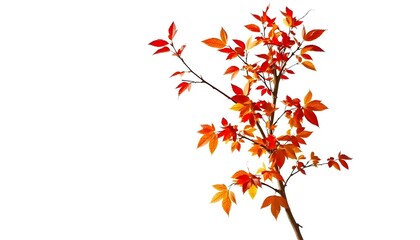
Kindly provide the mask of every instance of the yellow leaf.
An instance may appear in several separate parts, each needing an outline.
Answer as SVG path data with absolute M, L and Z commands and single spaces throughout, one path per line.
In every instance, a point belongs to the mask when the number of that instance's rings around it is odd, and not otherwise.
M 215 188 L 215 189 L 220 191 L 227 190 L 227 188 L 225 184 L 216 184 L 212 186 Z
M 249 194 L 252 199 L 254 199 L 254 198 L 256 194 L 258 189 L 257 186 L 253 185 L 248 189 Z
M 251 37 L 250 36 L 246 42 L 246 49 L 249 50 L 253 48 L 261 43 L 261 41 L 259 40 L 252 41 L 253 38 Z
M 244 106 L 244 105 L 240 103 L 236 103 L 229 109 L 236 111 L 241 111 L 241 110 Z
M 262 167 L 260 167 L 257 171 L 257 173 L 262 173 L 262 172 L 267 170 L 266 167 L 265 163 L 263 161 L 262 163 Z
M 217 202 L 221 200 L 225 197 L 226 193 L 222 191 L 218 192 L 213 196 L 213 197 L 211 201 L 211 203 L 213 203 Z

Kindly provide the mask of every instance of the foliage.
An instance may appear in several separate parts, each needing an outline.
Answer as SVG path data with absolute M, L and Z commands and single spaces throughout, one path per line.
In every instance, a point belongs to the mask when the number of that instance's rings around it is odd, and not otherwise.
M 229 144 L 232 152 L 241 151 L 244 144 L 249 144 L 248 150 L 251 155 L 261 159 L 261 167 L 255 172 L 240 170 L 234 173 L 231 177 L 233 181 L 230 185 L 220 184 L 213 185 L 217 191 L 210 203 L 221 202 L 223 210 L 229 215 L 232 204 L 237 202 L 231 187 L 238 186 L 244 193 L 248 192 L 251 198 L 255 197 L 260 188 L 269 188 L 273 190 L 273 195 L 267 196 L 263 202 L 261 208 L 265 208 L 270 206 L 272 215 L 277 219 L 281 209 L 285 208 L 298 239 L 302 239 L 299 229 L 300 225 L 295 222 L 288 203 L 285 189 L 291 177 L 299 173 L 306 174 L 306 170 L 311 167 L 327 166 L 339 170 L 341 166 L 348 169 L 348 161 L 350 157 L 339 152 L 337 157 L 330 157 L 323 160 L 312 151 L 306 154 L 301 150 L 312 133 L 309 129 L 311 125 L 319 128 L 318 113 L 329 108 L 321 101 L 313 98 L 313 93 L 309 90 L 305 96 L 293 97 L 286 95 L 283 99 L 279 99 L 279 89 L 280 83 L 290 81 L 291 77 L 295 74 L 294 69 L 299 65 L 313 71 L 317 71 L 312 56 L 316 52 L 324 52 L 322 48 L 312 43 L 325 33 L 326 29 L 317 29 L 307 30 L 303 24 L 303 17 L 297 18 L 291 9 L 287 7 L 281 12 L 283 21 L 279 24 L 276 17 L 268 16 L 269 6 L 259 14 L 252 14 L 255 22 L 244 25 L 253 35 L 246 40 L 233 39 L 229 41 L 228 35 L 224 28 L 220 28 L 219 36 L 205 39 L 203 43 L 225 55 L 226 61 L 230 62 L 223 75 L 230 75 L 232 92 L 227 93 L 222 91 L 197 73 L 187 64 L 182 55 L 186 45 L 177 48 L 173 42 L 177 32 L 177 28 L 174 22 L 169 26 L 167 39 L 156 39 L 149 44 L 157 49 L 153 54 L 170 53 L 184 63 L 185 69 L 173 73 L 170 77 L 178 76 L 182 78 L 186 74 L 192 75 L 197 81 L 182 79 L 177 87 L 179 95 L 190 90 L 193 84 L 205 84 L 232 102 L 230 109 L 238 113 L 238 122 L 230 122 L 223 116 L 217 129 L 214 124 L 202 124 L 198 133 L 201 134 L 197 147 L 208 146 L 211 154 L 217 149 L 219 140 Z M 280 119 L 285 119 L 286 130 L 281 131 L 278 127 Z M 291 169 L 287 171 L 285 161 L 291 162 Z M 255 49 L 261 52 L 251 54 Z M 273 186 L 274 181 L 279 186 Z M 290 173 L 287 177 L 284 172 Z

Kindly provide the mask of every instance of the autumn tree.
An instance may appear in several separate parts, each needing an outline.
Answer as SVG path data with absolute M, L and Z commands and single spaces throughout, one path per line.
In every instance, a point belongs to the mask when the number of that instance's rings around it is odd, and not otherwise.
M 235 171 L 231 177 L 233 181 L 229 184 L 218 184 L 212 185 L 216 191 L 210 203 L 221 202 L 223 210 L 229 215 L 232 203 L 237 204 L 234 190 L 238 186 L 241 193 L 248 193 L 253 199 L 260 188 L 272 189 L 272 194 L 266 197 L 260 208 L 269 208 L 275 220 L 283 208 L 298 239 L 303 239 L 300 226 L 296 221 L 287 198 L 286 189 L 291 178 L 299 173 L 305 175 L 308 168 L 328 167 L 339 170 L 343 167 L 348 169 L 349 156 L 340 152 L 328 158 L 321 158 L 313 151 L 303 152 L 306 142 L 313 132 L 310 128 L 319 127 L 317 115 L 328 107 L 309 90 L 304 96 L 290 96 L 286 93 L 281 94 L 281 85 L 291 81 L 296 69 L 301 66 L 312 71 L 316 70 L 312 56 L 324 50 L 313 42 L 325 33 L 325 29 L 306 29 L 302 21 L 306 14 L 299 18 L 295 16 L 293 11 L 286 6 L 279 17 L 268 16 L 269 6 L 259 14 L 252 14 L 253 22 L 243 26 L 251 32 L 251 37 L 242 40 L 238 39 L 229 40 L 227 32 L 222 27 L 216 37 L 211 37 L 201 41 L 206 45 L 224 54 L 229 63 L 224 71 L 224 75 L 229 75 L 231 91 L 227 92 L 223 91 L 212 82 L 204 78 L 189 65 L 182 55 L 186 45 L 176 46 L 174 39 L 178 30 L 174 22 L 169 26 L 167 38 L 160 38 L 148 43 L 157 49 L 153 54 L 169 53 L 182 62 L 185 68 L 173 73 L 170 77 L 180 77 L 180 82 L 176 87 L 179 96 L 191 89 L 193 85 L 199 84 L 208 86 L 210 91 L 230 100 L 231 104 L 226 107 L 237 113 L 238 119 L 231 122 L 223 116 L 218 124 L 210 123 L 202 124 L 198 131 L 200 135 L 197 147 L 208 146 L 210 153 L 215 151 L 220 141 L 229 144 L 232 152 L 238 152 L 246 148 L 250 154 L 261 161 L 261 167 L 253 171 L 249 169 Z

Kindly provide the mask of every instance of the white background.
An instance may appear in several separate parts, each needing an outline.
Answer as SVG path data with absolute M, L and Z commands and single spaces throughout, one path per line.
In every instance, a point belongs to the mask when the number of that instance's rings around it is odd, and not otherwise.
M 229 183 L 231 174 L 258 161 L 247 154 L 231 154 L 229 148 L 222 144 L 212 157 L 207 148 L 197 149 L 199 123 L 219 123 L 222 116 L 230 116 L 230 102 L 201 85 L 193 86 L 192 91 L 178 98 L 175 87 L 179 82 L 178 78 L 167 78 L 175 71 L 184 69 L 177 59 L 166 55 L 151 56 L 156 49 L 147 44 L 154 39 L 166 37 L 169 24 L 174 20 L 179 30 L 175 40 L 178 45 L 188 44 L 183 56 L 197 72 L 222 89 L 229 89 L 230 79 L 222 74 L 231 63 L 224 61 L 225 56 L 201 43 L 206 38 L 218 36 L 221 26 L 225 28 L 230 38 L 247 39 L 251 34 L 243 26 L 254 21 L 250 13 L 261 13 L 269 1 L 232 0 L 226 1 L 88 1 L 0 1 L 0 239 L 230 239 L 254 239 L 258 238 L 295 239 L 283 211 L 276 222 L 267 208 L 259 210 L 265 193 L 260 194 L 253 200 L 236 190 L 238 203 L 227 217 L 219 204 L 208 204 L 215 191 L 211 186 L 216 183 Z M 341 151 L 351 156 L 350 169 L 340 172 L 329 169 L 308 170 L 307 176 L 295 176 L 289 186 L 289 200 L 305 239 L 418 239 L 418 205 L 418 114 L 418 12 L 414 2 L 406 1 L 370 2 L 360 1 L 303 1 L 272 1 L 270 13 L 275 16 L 287 6 L 300 16 L 313 9 L 305 19 L 307 28 L 325 28 L 329 30 L 316 42 L 327 52 L 313 55 L 318 72 L 300 68 L 290 83 L 290 89 L 298 98 L 311 89 L 316 99 L 321 99 L 330 109 L 319 114 L 320 127 L 308 141 L 307 151 L 315 150 L 323 158 Z

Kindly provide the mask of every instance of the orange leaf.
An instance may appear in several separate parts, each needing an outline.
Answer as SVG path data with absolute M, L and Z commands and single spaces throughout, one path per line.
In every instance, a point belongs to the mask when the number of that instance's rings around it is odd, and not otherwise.
M 322 35 L 324 33 L 325 29 L 314 29 L 316 30 L 312 30 L 308 32 L 303 35 L 303 39 L 306 41 L 312 41 L 316 39 Z
M 327 106 L 326 106 L 319 100 L 315 100 L 311 101 L 306 104 L 305 105 L 305 109 L 308 109 L 314 111 L 322 111 L 328 109 Z
M 226 45 L 222 40 L 215 38 L 210 38 L 208 39 L 202 41 L 202 42 L 211 47 L 220 49 L 225 47 Z
M 311 157 L 310 157 L 312 161 L 314 166 L 317 167 L 318 167 L 318 164 L 321 159 L 317 156 L 313 153 L 315 152 L 311 152 Z
M 232 74 L 231 77 L 232 80 L 239 72 L 239 68 L 236 66 L 231 66 L 225 71 L 224 75 L 228 74 Z
M 211 153 L 212 155 L 216 149 L 218 145 L 218 139 L 217 134 L 212 134 L 212 135 L 209 142 L 209 149 Z
M 305 61 L 301 62 L 302 64 L 303 65 L 307 68 L 311 70 L 316 71 L 316 69 L 313 63 L 309 61 Z
M 305 105 L 311 101 L 312 97 L 312 92 L 309 90 L 307 94 L 305 95 L 304 99 L 304 103 Z
M 222 207 L 227 214 L 228 216 L 230 211 L 232 203 L 233 201 L 236 205 L 236 199 L 234 193 L 229 191 L 229 189 L 223 184 L 217 184 L 212 186 L 219 191 L 212 197 L 211 203 L 215 203 L 220 201 L 221 199 L 222 203 Z
M 275 164 L 280 168 L 282 167 L 285 161 L 286 156 L 285 155 L 285 151 L 282 149 L 275 149 L 270 156 L 270 162 Z
M 236 198 L 234 193 L 235 192 L 229 191 L 229 197 L 232 202 L 236 204 Z
M 240 142 L 232 142 L 231 147 L 231 151 L 234 152 L 236 150 L 239 152 L 241 148 L 241 146 Z
M 260 28 L 256 25 L 254 24 L 249 24 L 244 26 L 249 30 L 253 32 L 258 32 L 258 33 L 260 32 Z
M 214 125 L 203 124 L 202 126 L 201 124 L 202 129 L 197 132 L 203 134 L 203 135 L 200 139 L 197 145 L 197 148 L 204 146 L 205 144 L 209 144 L 209 149 L 212 155 L 213 153 L 217 147 L 218 143 L 218 139 L 217 134 L 215 131 L 215 129 Z
M 340 165 L 336 162 L 332 160 L 330 160 L 329 162 L 328 160 L 328 165 L 330 168 L 333 167 L 337 169 L 338 170 L 340 170 Z
M 290 159 L 297 159 L 296 153 L 302 152 L 301 151 L 301 150 L 293 144 L 286 144 L 283 146 L 285 150 L 284 152 L 286 157 Z
M 227 215 L 229 215 L 229 214 L 231 207 L 232 203 L 230 199 L 228 198 L 223 198 L 222 202 L 222 206 Z
M 243 170 L 239 170 L 233 174 L 231 178 L 235 178 L 236 179 L 240 178 L 240 177 L 245 175 L 246 176 L 250 175 L 245 171 Z
M 263 176 L 264 181 L 268 179 L 271 180 L 272 180 L 273 177 L 280 181 L 284 181 L 283 177 L 280 174 L 277 170 L 270 170 L 272 171 L 263 170 L 261 173 Z
M 261 155 L 266 153 L 266 149 L 260 145 L 259 144 L 255 144 L 249 149 L 249 152 L 253 153 L 252 154 L 252 156 L 257 155 L 258 157 L 262 157 L 260 156 L 263 156 Z
M 222 26 L 220 33 L 221 41 L 221 42 L 224 43 L 225 46 L 227 44 L 228 36 L 226 32 L 223 28 Z
M 264 200 L 262 205 L 261 208 L 264 208 L 271 205 L 271 212 L 276 220 L 280 212 L 281 207 L 286 208 L 288 208 L 288 205 L 286 199 L 280 196 L 272 195 L 273 196 L 269 196 Z

